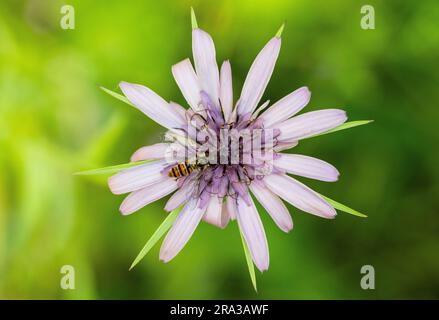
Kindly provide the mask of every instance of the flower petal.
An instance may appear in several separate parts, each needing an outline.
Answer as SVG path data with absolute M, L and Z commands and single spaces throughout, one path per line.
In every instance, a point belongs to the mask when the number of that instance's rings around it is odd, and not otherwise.
M 299 209 L 312 214 L 325 218 L 333 218 L 337 215 L 335 209 L 331 206 L 318 194 L 300 182 L 286 175 L 273 174 L 271 175 L 265 176 L 263 180 L 268 188 L 283 199 Z
M 273 150 L 277 152 L 278 152 L 292 148 L 298 145 L 298 141 L 296 140 L 286 140 L 282 141 L 278 141 L 274 147 Z
M 194 232 L 206 210 L 206 208 L 199 208 L 198 203 L 194 200 L 190 200 L 185 206 L 180 213 L 164 240 L 160 250 L 160 260 L 167 262 L 174 258 L 178 254 L 188 241 Z
M 251 119 L 256 119 L 260 113 L 261 112 L 269 105 L 270 101 L 271 100 L 268 100 L 265 102 L 254 111 L 252 115 Z
M 301 87 L 283 98 L 274 104 L 263 113 L 260 117 L 264 123 L 264 127 L 267 128 L 271 127 L 275 124 L 283 121 L 291 117 L 297 113 L 305 107 L 308 103 L 311 97 L 311 93 L 307 87 Z
M 169 107 L 170 111 L 174 113 L 178 118 L 181 121 L 185 123 L 186 119 L 186 109 L 184 108 L 180 105 L 179 104 L 172 101 L 169 102 Z
M 223 62 L 220 72 L 220 98 L 222 109 L 224 114 L 225 122 L 229 121 L 232 112 L 233 102 L 232 76 L 230 63 L 228 60 Z
M 257 183 L 253 183 L 250 185 L 250 189 L 257 199 L 267 211 L 270 215 L 278 227 L 285 232 L 289 232 L 293 227 L 293 222 L 290 214 L 288 210 L 284 204 L 281 199 L 265 187 Z
M 158 182 L 162 180 L 167 177 L 160 173 L 166 164 L 166 161 L 157 161 L 136 166 L 122 171 L 112 176 L 108 180 L 108 184 L 111 191 L 115 194 L 121 194 L 130 192 L 141 189 L 145 187 Z
M 142 147 L 135 151 L 130 160 L 133 162 L 145 160 L 150 160 L 161 159 L 165 158 L 166 154 L 166 151 L 170 148 L 170 144 L 166 143 L 158 143 L 156 144 Z
M 195 65 L 196 73 L 198 77 L 201 90 L 206 92 L 210 97 L 214 104 L 218 107 L 219 91 L 219 73 L 216 58 L 215 46 L 212 39 L 209 34 L 198 28 L 192 30 L 192 46 Z
M 139 190 L 133 192 L 126 197 L 120 206 L 120 210 L 123 215 L 127 215 L 132 213 L 140 209 L 148 204 L 153 202 L 167 195 L 177 189 L 177 182 L 173 179 L 168 178 L 158 183 L 151 185 Z
M 175 108 L 170 107 L 166 101 L 150 89 L 144 86 L 125 82 L 121 82 L 119 85 L 122 91 L 129 101 L 133 104 L 146 115 L 159 124 L 168 129 L 182 127 L 185 123 L 185 119 L 181 117 L 181 112 L 175 112 Z
M 236 220 L 237 213 L 236 201 L 233 197 L 229 196 L 226 198 L 226 202 L 227 210 L 231 220 Z
M 172 66 L 172 71 L 174 78 L 184 97 L 190 106 L 194 111 L 198 110 L 198 105 L 200 101 L 200 92 L 201 90 L 199 85 L 197 76 L 195 72 L 189 59 L 186 59 Z
M 206 212 L 203 218 L 203 220 L 222 229 L 225 228 L 229 221 L 229 216 L 226 211 L 223 211 L 223 203 L 222 199 L 219 199 L 217 195 L 212 195 L 210 200 L 209 201 Z
M 254 61 L 245 80 L 239 101 L 238 112 L 241 115 L 253 112 L 261 99 L 272 74 L 275 64 L 279 54 L 281 43 L 281 38 L 275 37 L 268 42 L 258 55 Z
M 343 123 L 347 120 L 346 112 L 338 109 L 327 109 L 305 113 L 287 120 L 281 123 L 277 127 L 281 133 L 278 140 L 297 140 L 312 136 L 331 129 Z
M 192 180 L 188 182 L 185 181 L 185 182 L 180 189 L 175 192 L 169 199 L 165 206 L 165 210 L 168 211 L 172 211 L 179 207 L 187 201 L 189 200 L 194 189 L 193 189 L 195 184 L 195 180 Z
M 244 238 L 256 266 L 261 272 L 267 270 L 269 266 L 269 256 L 267 240 L 263 226 L 256 208 L 251 198 L 250 197 L 251 204 L 249 205 L 242 199 L 238 197 L 237 208 L 237 218 L 240 231 Z
M 278 154 L 281 156 L 274 160 L 273 165 L 280 169 L 292 174 L 296 175 L 310 178 L 318 180 L 332 182 L 337 181 L 339 174 L 338 170 L 330 164 L 322 160 L 315 158 L 307 156 L 295 154 Z

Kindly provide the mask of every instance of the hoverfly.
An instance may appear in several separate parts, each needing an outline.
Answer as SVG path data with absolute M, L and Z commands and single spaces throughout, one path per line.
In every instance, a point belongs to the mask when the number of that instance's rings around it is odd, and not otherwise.
M 205 151 L 198 151 L 199 145 L 193 139 L 185 135 L 185 133 L 176 129 L 172 129 L 165 134 L 165 140 L 172 141 L 172 145 L 176 145 L 177 154 L 171 156 L 172 160 L 176 160 L 175 158 L 179 159 L 177 163 L 173 166 L 168 169 L 168 176 L 172 178 L 179 178 L 189 176 L 194 170 L 198 170 L 203 169 L 208 165 L 209 160 Z M 183 146 L 184 159 L 181 154 Z
M 168 172 L 168 176 L 173 178 L 177 178 L 189 176 L 194 170 L 200 170 L 206 167 L 207 166 L 207 162 L 205 159 L 201 160 L 198 157 L 196 161 L 190 161 L 186 160 L 183 162 L 178 163 L 174 166 L 170 168 Z
M 179 163 L 169 169 L 168 174 L 169 177 L 178 178 L 190 175 L 197 166 L 196 164 L 192 164 L 187 161 L 186 161 L 182 163 Z

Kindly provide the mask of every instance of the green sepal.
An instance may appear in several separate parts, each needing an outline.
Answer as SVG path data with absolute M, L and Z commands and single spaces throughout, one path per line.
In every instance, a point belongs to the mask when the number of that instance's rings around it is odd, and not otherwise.
M 357 121 L 352 121 L 344 123 L 332 129 L 325 132 L 321 133 L 308 137 L 309 138 L 313 138 L 319 136 L 325 135 L 331 133 L 343 130 L 352 128 L 370 123 L 374 121 L 375 120 L 359 120 Z
M 170 229 L 182 208 L 181 207 L 172 211 L 164 220 L 161 224 L 156 230 L 146 243 L 142 249 L 134 260 L 129 269 L 130 270 L 136 266 L 153 247 L 168 230 Z
M 366 217 L 368 216 L 355 210 L 347 206 L 340 203 L 325 196 L 321 195 L 328 203 L 336 209 L 353 215 L 364 218 L 368 218 Z
M 257 293 L 257 287 L 255 271 L 254 266 L 251 255 L 247 246 L 244 238 L 240 231 L 240 234 L 244 251 L 247 264 L 249 273 L 252 283 L 254 289 Z
M 144 160 L 142 161 L 133 162 L 117 165 L 116 165 L 100 168 L 77 172 L 73 174 L 76 175 L 94 175 L 111 174 L 116 173 L 122 170 L 136 166 L 147 163 L 151 162 L 153 160 Z
M 101 86 L 100 89 L 119 100 L 132 106 L 135 107 L 124 95 L 118 93 L 106 88 Z

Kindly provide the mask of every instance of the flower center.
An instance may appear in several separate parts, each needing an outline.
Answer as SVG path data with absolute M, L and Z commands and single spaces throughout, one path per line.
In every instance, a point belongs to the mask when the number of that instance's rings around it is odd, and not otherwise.
M 210 103 L 204 102 L 197 111 L 187 110 L 186 115 L 188 122 L 185 131 L 184 142 L 180 141 L 184 148 L 184 156 L 179 163 L 177 168 L 170 168 L 169 175 L 177 178 L 180 184 L 193 183 L 193 195 L 205 200 L 200 203 L 207 202 L 212 194 L 222 198 L 227 195 L 236 198 L 239 194 L 245 201 L 250 201 L 247 189 L 254 179 L 261 180 L 264 176 L 272 172 L 273 168 L 272 162 L 275 156 L 273 148 L 277 142 L 278 133 L 270 129 L 264 129 L 262 123 L 256 119 L 252 119 L 250 114 L 235 117 L 233 121 L 225 121 L 221 109 L 214 108 Z M 189 174 L 176 174 L 184 172 Z M 186 163 L 183 168 L 181 163 Z

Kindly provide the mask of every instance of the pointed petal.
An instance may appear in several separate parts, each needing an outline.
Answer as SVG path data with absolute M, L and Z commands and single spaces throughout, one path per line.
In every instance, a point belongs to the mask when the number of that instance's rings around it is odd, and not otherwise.
M 222 203 L 222 214 L 227 220 L 227 225 L 230 220 L 231 220 L 231 216 L 229 212 L 226 200 L 226 198 L 222 198 L 225 200 Z
M 216 58 L 215 46 L 212 39 L 208 33 L 200 29 L 197 28 L 192 30 L 192 46 L 195 65 L 196 73 L 198 77 L 201 90 L 206 92 L 210 97 L 214 104 L 218 107 L 219 91 L 219 73 Z
M 198 105 L 200 101 L 200 92 L 201 90 L 199 85 L 197 76 L 195 72 L 189 59 L 186 59 L 172 66 L 172 72 L 175 80 L 183 95 L 190 107 L 194 110 L 198 110 Z
M 282 141 L 278 141 L 274 147 L 273 150 L 277 152 L 293 148 L 293 147 L 297 146 L 298 142 L 297 140 L 286 140 Z
M 220 99 L 222 108 L 226 122 L 229 121 L 232 112 L 233 104 L 233 98 L 232 79 L 231 66 L 229 60 L 223 62 L 220 72 Z
M 285 24 L 284 22 L 278 30 L 276 34 L 276 37 L 280 38 L 283 32 L 285 25 Z
M 142 208 L 148 204 L 153 202 L 167 195 L 177 189 L 177 182 L 173 179 L 168 178 L 156 184 L 151 185 L 139 190 L 133 192 L 126 197 L 120 206 L 120 210 L 123 215 L 128 215 Z
M 158 143 L 156 144 L 142 147 L 135 151 L 133 155 L 131 157 L 131 162 L 135 162 L 145 160 L 150 160 L 161 159 L 165 158 L 166 152 L 170 146 L 170 144 L 166 143 Z
M 264 177 L 264 181 L 267 187 L 276 194 L 292 205 L 303 211 L 325 218 L 334 218 L 336 214 L 335 209 L 331 206 L 318 194 L 300 182 L 286 175 L 273 174 Z
M 194 200 L 190 200 L 185 206 L 178 216 L 171 229 L 166 236 L 160 250 L 160 260 L 167 262 L 174 258 L 178 254 L 188 241 L 194 232 L 206 210 L 206 208 L 199 208 L 198 203 Z
M 269 266 L 269 256 L 267 240 L 263 226 L 256 208 L 251 198 L 251 205 L 247 205 L 244 199 L 238 198 L 237 209 L 237 218 L 240 231 L 244 238 L 256 266 L 261 272 L 267 270 Z
M 253 112 L 261 99 L 272 74 L 275 64 L 279 54 L 281 43 L 281 38 L 275 37 L 268 42 L 255 59 L 250 69 L 245 81 L 239 101 L 238 112 L 241 115 Z
M 203 220 L 222 229 L 225 228 L 229 221 L 229 217 L 227 213 L 228 212 L 223 211 L 222 199 L 219 199 L 217 195 L 212 195 L 210 200 L 209 201 L 206 212 L 203 218 Z
M 186 109 L 177 103 L 170 101 L 169 104 L 169 108 L 171 112 L 175 114 L 178 118 L 178 119 L 182 121 L 186 124 Z
M 108 180 L 108 184 L 111 191 L 115 194 L 121 194 L 130 192 L 141 189 L 145 187 L 158 182 L 162 180 L 167 177 L 161 174 L 161 170 L 163 169 L 166 164 L 165 161 L 157 161 L 136 166 L 122 171 L 112 176 Z
M 165 206 L 165 210 L 168 211 L 172 211 L 179 207 L 191 198 L 191 195 L 194 189 L 195 181 L 193 180 L 189 182 L 185 182 L 180 189 L 175 192 L 169 199 Z
M 338 180 L 339 174 L 338 170 L 330 164 L 322 160 L 315 158 L 307 156 L 295 154 L 279 154 L 279 157 L 274 160 L 273 165 L 280 169 L 292 174 L 318 180 L 332 182 Z
M 198 28 L 198 24 L 197 22 L 195 13 L 193 7 L 191 7 L 191 24 L 193 29 Z
M 269 105 L 270 101 L 271 100 L 268 100 L 265 102 L 254 111 L 252 115 L 251 119 L 256 119 L 260 113 L 261 112 Z
M 297 113 L 305 107 L 308 103 L 311 97 L 311 93 L 307 87 L 301 87 L 283 98 L 274 104 L 269 108 L 259 117 L 263 120 L 265 128 L 268 128 L 291 117 Z
M 290 214 L 288 210 L 284 204 L 281 199 L 265 187 L 257 183 L 253 183 L 250 185 L 250 189 L 257 199 L 270 215 L 276 224 L 281 230 L 285 232 L 289 232 L 293 227 L 293 222 Z
M 343 123 L 347 120 L 346 112 L 338 109 L 325 109 L 316 111 L 305 113 L 287 120 L 276 126 L 281 132 L 278 140 L 297 140 L 312 136 L 331 129 Z
M 237 210 L 236 205 L 236 201 L 233 197 L 229 196 L 226 198 L 226 202 L 227 210 L 231 220 L 236 220 Z
M 146 115 L 159 124 L 168 129 L 182 127 L 185 123 L 185 119 L 181 117 L 181 112 L 175 112 L 175 109 L 170 107 L 166 101 L 150 89 L 144 86 L 125 82 L 121 82 L 119 85 L 122 91 L 129 101 L 133 104 Z

